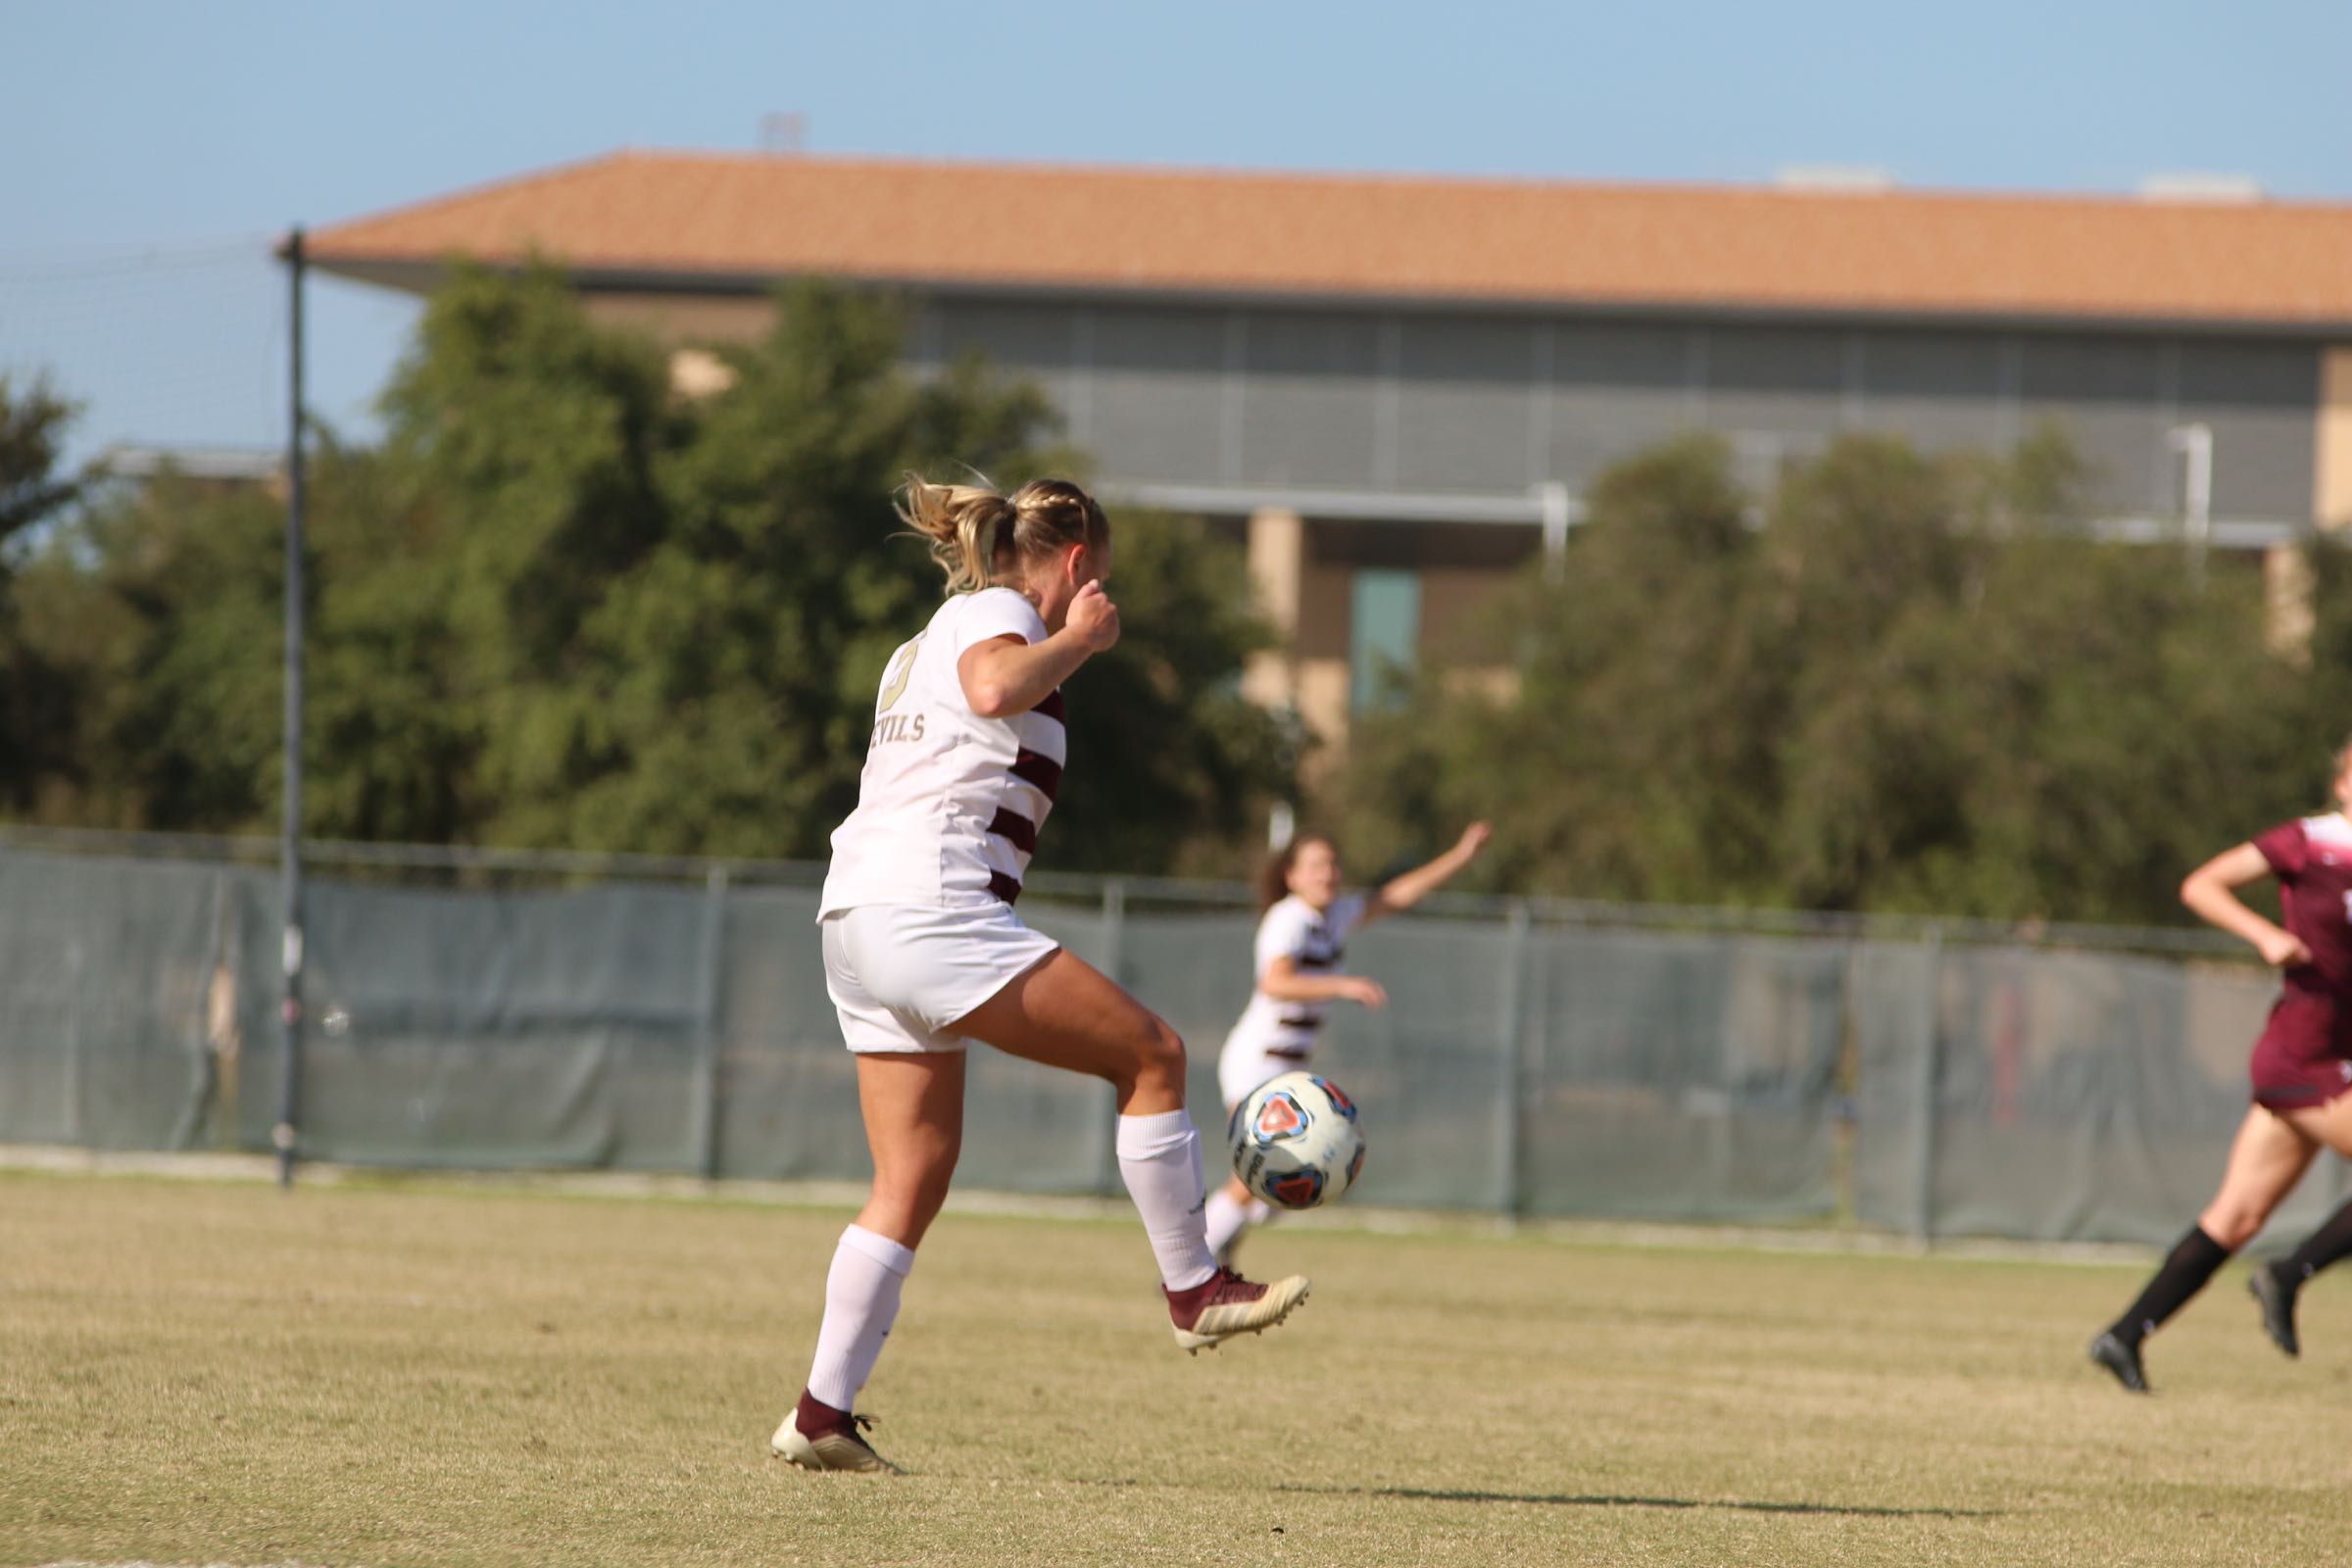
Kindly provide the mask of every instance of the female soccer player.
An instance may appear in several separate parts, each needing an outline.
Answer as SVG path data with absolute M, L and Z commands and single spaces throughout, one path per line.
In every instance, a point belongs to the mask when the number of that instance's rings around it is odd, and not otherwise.
M 2336 810 L 2284 823 L 2215 857 L 2189 874 L 2180 889 L 2183 903 L 2207 921 L 2245 940 L 2282 974 L 2282 991 L 2251 1054 L 2252 1103 L 2236 1135 L 2218 1193 L 2125 1314 L 2091 1343 L 2089 1355 L 2132 1392 L 2147 1392 L 2140 1348 L 2143 1340 L 2190 1298 L 2231 1254 L 2257 1234 L 2323 1147 L 2352 1157 L 2352 740 L 2334 756 Z M 2250 1282 L 2269 1333 L 2289 1354 L 2297 1353 L 2292 1313 L 2294 1293 L 2311 1273 L 2352 1250 L 2352 1205 L 2347 1205 L 2284 1260 L 2257 1267 Z M 2278 880 L 2284 926 L 2273 922 L 2247 906 L 2233 891 L 2268 874 Z
M 1061 775 L 1065 753 L 1061 682 L 1120 637 L 1119 612 L 1104 590 L 1112 563 L 1107 521 L 1097 502 L 1070 482 L 1040 479 L 1004 496 L 983 487 L 935 485 L 909 474 L 899 514 L 931 544 L 951 595 L 920 635 L 898 650 L 883 673 L 857 808 L 836 832 L 818 916 L 827 986 L 855 1062 L 874 1174 L 870 1197 L 836 1248 L 811 1372 L 802 1397 L 771 1439 L 772 1451 L 805 1469 L 895 1471 L 865 1441 L 854 1406 L 890 1331 L 915 1250 L 944 1201 L 960 1146 L 967 1039 L 1112 1084 L 1117 1103 L 1116 1158 L 1154 1250 L 1178 1346 L 1193 1351 L 1279 1323 L 1309 1292 L 1305 1277 L 1255 1285 L 1214 1264 L 1202 1231 L 1203 1183 L 1197 1132 L 1185 1108 L 1185 1049 L 1174 1031 L 1102 973 L 1021 923 L 1011 908 Z
M 1484 821 L 1471 823 L 1451 850 L 1379 887 L 1369 898 L 1341 895 L 1342 861 L 1333 840 L 1316 834 L 1298 838 L 1267 862 L 1259 888 L 1262 915 L 1255 941 L 1256 987 L 1219 1055 L 1219 1080 L 1228 1114 L 1252 1089 L 1283 1072 L 1304 1069 L 1312 1057 L 1326 1007 L 1332 1001 L 1351 1001 L 1375 1009 L 1386 1004 L 1387 994 L 1377 981 L 1343 973 L 1344 942 L 1352 931 L 1410 906 L 1470 864 L 1492 832 Z M 1269 1217 L 1270 1208 L 1234 1177 L 1208 1200 L 1207 1241 L 1221 1262 L 1228 1262 L 1246 1228 Z

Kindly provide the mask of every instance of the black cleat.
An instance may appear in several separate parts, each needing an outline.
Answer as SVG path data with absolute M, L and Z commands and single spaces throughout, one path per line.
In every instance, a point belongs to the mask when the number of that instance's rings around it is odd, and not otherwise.
M 2137 1346 L 2127 1342 L 2111 1330 L 2103 1333 L 2091 1342 L 2088 1352 L 2091 1359 L 2111 1372 L 2122 1386 L 2130 1392 L 2144 1394 L 2149 1392 Z
M 2299 1357 L 2299 1342 L 2294 1317 L 2297 1288 L 2281 1280 L 2271 1264 L 2257 1264 L 2248 1277 L 2248 1292 L 2259 1304 L 2263 1329 L 2283 1353 L 2290 1357 Z

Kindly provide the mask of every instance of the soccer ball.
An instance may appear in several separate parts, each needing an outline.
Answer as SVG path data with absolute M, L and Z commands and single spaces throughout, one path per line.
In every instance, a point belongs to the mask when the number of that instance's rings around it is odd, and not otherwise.
M 1301 1211 L 1338 1199 L 1355 1183 L 1367 1149 L 1354 1104 L 1336 1085 L 1312 1073 L 1294 1071 L 1277 1076 L 1247 1095 L 1237 1106 L 1228 1125 L 1228 1142 L 1236 1175 L 1252 1194 L 1276 1207 Z

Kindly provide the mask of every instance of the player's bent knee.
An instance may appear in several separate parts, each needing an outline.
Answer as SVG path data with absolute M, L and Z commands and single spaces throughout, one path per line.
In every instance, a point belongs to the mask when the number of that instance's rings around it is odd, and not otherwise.
M 2233 1205 L 2229 1207 L 2209 1209 L 2201 1221 L 2201 1227 L 2213 1241 L 2233 1253 L 2250 1242 L 2262 1227 L 2268 1215 L 2239 1206 Z
M 1154 1016 L 1139 1053 L 1138 1065 L 1142 1073 L 1182 1083 L 1186 1077 L 1188 1062 L 1186 1049 L 1181 1036 L 1163 1021 Z

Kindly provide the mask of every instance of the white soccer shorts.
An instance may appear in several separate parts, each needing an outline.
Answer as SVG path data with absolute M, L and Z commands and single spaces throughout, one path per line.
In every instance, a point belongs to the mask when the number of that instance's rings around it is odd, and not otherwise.
M 877 905 L 833 911 L 819 922 L 827 992 L 835 1005 L 845 1041 L 853 1053 L 919 1053 L 962 1051 L 968 1042 L 948 1030 L 1059 948 L 1059 944 L 1024 926 L 1006 904 L 993 901 L 987 905 L 953 908 Z

